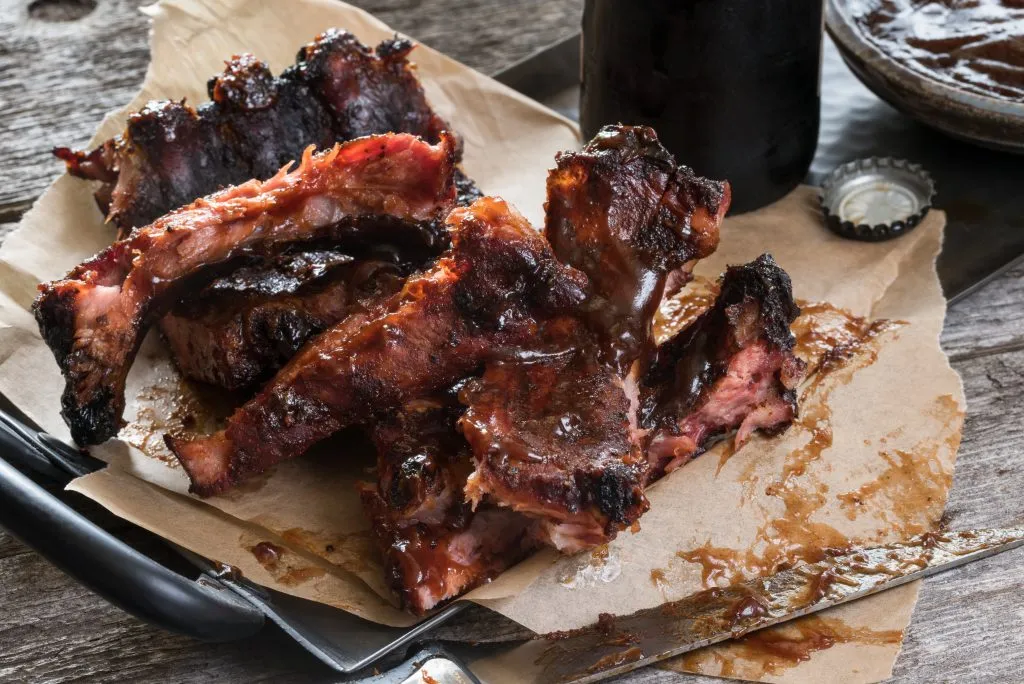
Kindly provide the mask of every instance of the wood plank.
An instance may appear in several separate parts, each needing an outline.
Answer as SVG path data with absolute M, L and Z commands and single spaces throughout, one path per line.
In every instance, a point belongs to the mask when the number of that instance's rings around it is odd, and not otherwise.
M 1024 309 L 1021 305 L 1024 300 L 1024 263 L 1011 269 L 978 292 L 950 308 L 942 337 L 943 348 L 955 359 L 1017 349 L 1024 347 Z
M 8 534 L 4 530 L 0 529 L 0 560 L 13 557 L 19 555 L 30 553 L 30 550 Z
M 497 0 L 465 0 L 461 2 L 446 0 L 354 0 L 354 4 L 374 14 L 390 26 L 411 36 L 484 73 L 492 73 L 578 30 L 583 4 L 583 0 L 518 0 L 514 3 Z
M 129 100 L 141 81 L 148 59 L 145 17 L 136 8 L 150 3 L 146 0 L 102 0 L 91 14 L 78 21 L 66 22 L 45 21 L 28 17 L 28 3 L 20 0 L 0 0 L 0 100 L 4 113 L 4 124 L 0 129 L 0 176 L 6 180 L 0 190 L 0 207 L 31 200 L 62 171 L 62 165 L 49 154 L 54 145 L 84 145 L 106 112 Z
M 329 681 L 330 673 L 276 628 L 266 630 L 247 642 L 214 645 L 198 643 L 184 637 L 165 633 L 141 622 L 96 597 L 35 554 L 0 560 L 0 681 L 35 681 L 60 682 L 88 680 L 105 681 L 265 681 L 282 682 Z

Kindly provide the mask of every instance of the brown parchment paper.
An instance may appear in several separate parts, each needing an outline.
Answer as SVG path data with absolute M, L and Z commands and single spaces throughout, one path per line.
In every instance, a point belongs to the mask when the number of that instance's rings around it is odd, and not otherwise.
M 858 316 L 896 318 L 904 323 L 883 330 L 836 370 L 810 378 L 804 390 L 804 418 L 781 438 L 757 438 L 733 455 L 720 446 L 651 487 L 652 506 L 636 534 L 626 533 L 605 549 L 573 558 L 540 553 L 468 596 L 537 631 L 573 628 L 593 621 L 600 612 L 626 613 L 803 557 L 817 546 L 888 539 L 933 526 L 941 515 L 958 445 L 964 405 L 960 383 L 937 344 L 945 309 L 934 268 L 945 218 L 936 211 L 912 233 L 892 243 L 866 244 L 841 240 L 822 228 L 813 189 L 803 187 L 767 210 L 726 221 L 719 253 L 701 263 L 683 299 L 695 305 L 726 264 L 744 262 L 767 250 L 790 272 L 800 300 L 828 303 Z M 206 557 L 234 565 L 253 581 L 388 624 L 405 625 L 413 621 L 391 604 L 353 487 L 369 465 L 336 440 L 221 497 L 203 501 L 187 496 L 187 479 L 162 448 L 161 432 L 180 427 L 183 411 L 197 398 L 180 382 L 155 334 L 148 337 L 129 377 L 127 427 L 119 439 L 92 450 L 111 466 L 69 485 L 124 517 Z M 153 17 L 152 61 L 139 97 L 106 118 L 93 143 L 119 132 L 128 113 L 152 98 L 185 96 L 194 103 L 205 99 L 205 82 L 232 53 L 252 51 L 278 71 L 292 62 L 297 48 L 331 25 L 346 28 L 371 45 L 393 32 L 364 12 L 333 0 L 166 0 L 146 10 Z M 58 414 L 62 379 L 28 312 L 38 281 L 55 278 L 111 241 L 87 183 L 64 176 L 56 181 L 0 249 L 0 390 L 49 432 L 67 439 L 68 433 Z M 573 123 L 422 45 L 413 54 L 431 102 L 465 138 L 465 169 L 488 192 L 507 198 L 540 225 L 545 175 L 556 151 L 579 145 Z M 712 674 L 791 681 L 822 681 L 822 671 L 841 681 L 872 681 L 888 674 L 900 644 L 868 632 L 899 633 L 909 620 L 917 589 L 912 586 L 830 612 L 850 637 L 791 668 L 766 667 L 755 653 L 719 649 L 682 660 L 673 666 Z M 809 306 L 804 329 L 826 329 L 837 314 L 828 307 Z M 497 681 L 507 672 L 505 660 L 479 664 Z M 270 558 L 253 550 L 263 541 L 284 550 Z M 529 649 L 505 656 L 522 660 Z

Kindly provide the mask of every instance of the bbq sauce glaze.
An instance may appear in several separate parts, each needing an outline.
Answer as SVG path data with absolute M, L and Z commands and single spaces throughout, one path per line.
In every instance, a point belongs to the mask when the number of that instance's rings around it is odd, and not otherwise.
M 819 125 L 822 0 L 632 0 L 586 0 L 583 19 L 581 123 L 584 139 L 592 138 L 605 123 L 645 124 L 654 127 L 663 143 L 681 163 L 693 167 L 700 176 L 729 179 L 733 187 L 733 214 L 764 206 L 786 194 L 804 179 L 815 151 Z
M 871 42 L 887 55 L 911 69 L 945 84 L 983 95 L 1024 102 L 1024 0 L 851 0 L 849 7 L 854 20 Z

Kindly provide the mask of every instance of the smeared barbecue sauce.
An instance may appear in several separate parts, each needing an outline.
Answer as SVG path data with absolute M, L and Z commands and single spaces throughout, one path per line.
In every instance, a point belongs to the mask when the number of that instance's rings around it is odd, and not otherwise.
M 899 449 L 881 451 L 878 456 L 888 464 L 888 468 L 875 479 L 850 492 L 841 493 L 836 496 L 848 518 L 854 520 L 866 507 L 871 499 L 883 499 L 887 518 L 904 528 L 908 533 L 919 534 L 930 528 L 934 517 L 941 506 L 952 483 L 952 473 L 947 471 L 938 459 L 939 445 L 931 441 L 925 441 L 916 448 L 907 450 Z
M 838 619 L 816 615 L 812 615 L 776 627 L 764 629 L 727 644 L 693 652 L 659 665 L 663 669 L 756 680 L 766 676 L 776 676 L 787 670 L 811 659 L 813 655 L 839 644 L 882 646 L 899 644 L 902 639 L 901 630 L 876 630 L 850 627 Z
M 637 647 L 633 647 L 621 652 L 617 652 L 604 657 L 599 660 L 590 668 L 589 672 L 599 672 L 609 668 L 636 661 L 643 658 L 643 651 Z
M 784 514 L 765 522 L 757 532 L 756 543 L 742 550 L 714 546 L 710 543 L 676 552 L 677 559 L 699 566 L 704 587 L 726 586 L 749 578 L 768 575 L 801 562 L 817 562 L 829 551 L 848 547 L 851 541 L 832 525 L 814 519 L 827 502 L 827 490 L 808 471 L 833 444 L 831 396 L 835 388 L 847 384 L 858 371 L 874 363 L 884 342 L 905 324 L 887 320 L 869 321 L 825 304 L 800 302 L 802 313 L 792 326 L 796 339 L 795 353 L 805 361 L 813 374 L 803 389 L 800 401 L 801 413 L 792 429 L 807 433 L 807 441 L 787 454 L 778 478 L 766 485 L 765 494 L 780 500 L 784 507 Z M 919 532 L 920 528 L 912 525 L 912 531 Z M 753 476 L 745 481 L 754 482 Z
M 808 589 L 809 595 L 807 599 L 810 602 L 816 602 L 822 600 L 828 596 L 833 585 L 840 584 L 844 584 L 848 586 L 858 586 L 856 580 L 851 579 L 837 572 L 835 568 L 829 567 L 814 576 Z
M 280 546 L 268 541 L 262 541 L 248 548 L 256 560 L 263 566 L 276 582 L 286 586 L 296 586 L 326 575 L 326 570 L 306 562 L 295 554 Z
M 221 422 L 241 401 L 240 397 L 224 390 L 200 383 L 193 383 L 181 377 L 166 358 L 158 357 L 153 360 L 157 366 L 156 379 L 141 389 L 134 399 L 136 414 L 119 432 L 118 437 L 148 456 L 163 462 L 167 467 L 178 468 L 180 463 L 164 442 L 164 435 L 180 436 L 196 432 L 207 432 L 218 428 Z
M 282 555 L 286 552 L 282 548 L 269 542 L 264 541 L 257 544 L 251 548 L 251 552 L 258 562 L 265 567 L 276 566 Z
M 768 615 L 769 610 L 763 599 L 753 595 L 749 595 L 736 603 L 732 609 L 730 619 L 734 628 L 748 623 L 748 622 Z
M 1016 0 L 851 0 L 850 8 L 853 20 L 870 42 L 902 65 L 926 77 L 950 86 L 983 95 L 1024 102 L 1024 4 Z

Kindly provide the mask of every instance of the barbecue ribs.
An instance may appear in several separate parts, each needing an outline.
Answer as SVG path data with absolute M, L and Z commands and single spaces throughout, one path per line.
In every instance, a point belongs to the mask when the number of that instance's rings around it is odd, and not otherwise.
M 545 240 L 516 212 L 500 200 L 485 198 L 466 208 L 454 209 L 447 219 L 454 246 L 432 269 L 411 278 L 385 312 L 353 331 L 347 319 L 309 343 L 259 394 L 232 415 L 224 432 L 191 441 L 172 439 L 168 442 L 192 479 L 192 490 L 203 495 L 216 493 L 283 460 L 300 455 L 317 442 L 348 425 L 365 423 L 410 401 L 439 390 L 475 373 L 483 362 L 503 350 L 516 351 L 544 343 L 550 327 L 586 297 L 586 277 L 557 261 Z
M 796 416 L 796 387 L 803 373 L 803 363 L 793 355 L 794 338 L 789 327 L 800 311 L 793 300 L 790 278 L 767 254 L 746 265 L 729 268 L 722 279 L 720 293 L 713 307 L 685 329 L 659 347 L 653 364 L 645 375 L 640 390 L 641 428 L 650 433 L 648 479 L 655 479 L 675 469 L 704 451 L 712 439 L 737 429 L 736 444 L 741 446 L 756 429 L 771 433 L 785 429 Z
M 538 545 L 535 536 L 530 533 L 532 521 L 509 510 L 486 506 L 474 511 L 463 495 L 463 486 L 472 467 L 467 443 L 455 430 L 455 422 L 462 410 L 453 390 L 444 395 L 412 401 L 373 425 L 373 437 L 378 450 L 377 483 L 364 483 L 359 490 L 380 549 L 388 582 L 403 607 L 419 614 L 486 581 L 518 561 Z
M 315 156 L 308 150 L 296 171 L 283 170 L 266 182 L 252 181 L 204 198 L 137 231 L 72 270 L 64 279 L 43 285 L 33 308 L 44 339 L 54 352 L 66 379 L 62 414 L 79 444 L 99 443 L 113 436 L 120 427 L 124 404 L 124 380 L 147 326 L 189 291 L 249 256 L 271 257 L 293 246 L 328 240 L 338 246 L 359 247 L 378 242 L 424 244 L 427 249 L 447 239 L 440 221 L 454 203 L 454 142 L 444 134 L 435 146 L 407 134 L 390 134 L 354 140 Z
M 537 532 L 545 542 L 567 553 L 602 544 L 639 518 L 649 507 L 643 492 L 645 460 L 631 429 L 634 409 L 619 377 L 598 361 L 592 349 L 586 347 L 532 363 L 492 362 L 480 380 L 472 381 L 462 395 L 469 406 L 459 425 L 472 448 L 475 468 L 466 485 L 466 495 L 475 506 L 483 502 L 505 506 L 537 520 Z
M 565 501 L 566 479 L 560 469 L 570 466 L 583 485 L 575 491 L 593 493 L 597 507 L 612 518 L 636 502 L 632 494 L 705 449 L 712 440 L 738 427 L 736 442 L 742 444 L 756 428 L 771 433 L 784 429 L 794 417 L 794 388 L 802 368 L 793 355 L 789 324 L 796 312 L 787 277 L 767 255 L 750 264 L 728 269 L 716 304 L 696 324 L 658 349 L 656 361 L 627 403 L 608 366 L 595 362 L 596 355 L 575 350 L 524 364 L 505 361 L 490 364 L 482 379 L 461 383 L 460 398 L 471 406 L 459 422 L 477 454 L 493 450 L 514 463 L 500 480 L 497 495 L 480 497 L 468 473 L 473 467 L 467 444 L 450 427 L 460 412 L 449 395 L 411 402 L 373 427 L 379 454 L 377 483 L 362 486 L 364 506 L 378 540 L 389 582 L 404 607 L 419 614 L 492 578 L 543 543 L 567 552 L 591 547 L 607 540 L 607 533 L 578 499 L 571 517 L 549 502 Z M 629 435 L 645 446 L 654 440 L 651 460 L 624 464 L 620 455 L 630 452 Z M 644 425 L 620 429 L 630 411 L 636 412 L 642 397 L 644 410 L 635 418 Z M 693 368 L 707 368 L 695 382 Z M 477 426 L 480 414 L 490 421 Z
M 147 225 L 166 213 L 225 187 L 254 179 L 266 180 L 312 145 L 319 149 L 364 136 L 394 132 L 409 133 L 436 144 L 442 132 L 452 130 L 429 106 L 419 82 L 407 58 L 414 45 L 402 37 L 384 41 L 373 51 L 347 32 L 331 28 L 299 51 L 297 63 L 275 78 L 266 65 L 249 54 L 232 57 L 222 74 L 208 81 L 209 101 L 194 109 L 183 101 L 154 101 L 130 117 L 125 132 L 88 153 L 59 148 L 54 151 L 73 175 L 102 182 L 96 193 L 96 201 L 123 238 L 134 228 Z M 464 190 L 475 191 L 470 183 Z
M 606 531 L 578 498 L 571 516 L 549 502 L 564 501 L 567 479 L 559 469 L 571 466 L 580 486 L 571 492 L 592 492 L 597 508 L 613 519 L 636 504 L 635 493 L 705 449 L 715 439 L 737 428 L 736 443 L 742 445 L 756 428 L 772 434 L 785 428 L 795 415 L 795 388 L 802 367 L 793 355 L 789 324 L 796 313 L 787 276 L 767 255 L 748 265 L 728 269 L 717 302 L 702 319 L 657 350 L 657 359 L 628 403 L 608 366 L 595 362 L 596 355 L 573 351 L 523 364 L 504 361 L 490 364 L 482 379 L 463 382 L 459 397 L 471 405 L 459 423 L 477 453 L 493 451 L 515 464 L 498 479 L 497 496 L 480 496 L 467 472 L 472 468 L 467 444 L 450 430 L 459 412 L 449 397 L 411 402 L 374 428 L 379 454 L 379 482 L 362 487 L 364 505 L 380 546 L 390 584 L 403 606 L 419 614 L 484 582 L 544 543 L 568 552 L 594 546 L 607 540 Z M 629 435 L 645 446 L 655 443 L 639 463 L 623 463 L 620 454 L 630 453 Z M 628 431 L 620 427 L 643 398 L 642 410 Z M 481 414 L 490 420 L 477 426 Z M 471 511 L 467 498 L 479 507 Z
M 350 315 L 367 311 L 400 290 L 407 274 L 419 263 L 404 261 L 394 254 L 354 257 L 331 251 L 304 251 L 283 255 L 265 264 L 241 268 L 216 280 L 180 304 L 160 321 L 160 327 L 178 368 L 184 376 L 233 390 L 248 387 L 265 380 L 291 358 L 307 340 Z
M 347 32 L 330 29 L 299 51 L 297 63 L 277 78 L 252 55 L 235 56 L 226 63 L 225 71 L 207 84 L 211 101 L 194 110 L 183 102 L 153 102 L 131 117 L 123 134 L 89 153 L 57 149 L 72 175 L 101 181 L 96 200 L 124 239 L 130 231 L 224 186 L 273 176 L 282 165 L 299 158 L 308 144 L 322 148 L 365 135 L 404 131 L 436 143 L 448 125 L 431 109 L 407 57 L 414 46 L 405 39 L 386 40 L 372 51 Z M 234 389 L 260 382 L 281 366 L 310 336 L 339 321 L 350 310 L 344 301 L 332 302 L 332 292 L 344 296 L 344 284 L 333 269 L 292 270 L 287 277 L 297 283 L 286 292 L 265 291 L 255 285 L 280 278 L 281 264 L 249 265 L 244 276 L 221 282 L 215 293 L 203 290 L 159 324 L 178 368 L 187 377 Z M 474 183 L 456 169 L 457 204 L 468 204 L 482 196 Z M 404 265 L 420 267 L 438 256 L 446 245 L 438 245 L 438 249 Z
M 559 259 L 587 274 L 591 287 L 573 325 L 562 325 L 558 349 L 536 358 L 490 362 L 482 378 L 470 382 L 463 396 L 469 408 L 459 425 L 472 446 L 476 468 L 466 487 L 471 501 L 498 503 L 537 519 L 539 533 L 550 545 L 567 552 L 602 544 L 633 523 L 649 508 L 643 490 L 646 477 L 644 433 L 637 429 L 637 377 L 653 350 L 653 317 L 662 298 L 668 276 L 714 251 L 718 242 L 718 230 L 729 203 L 729 185 L 696 177 L 688 167 L 678 166 L 649 127 L 607 126 L 580 152 L 559 154 L 556 168 L 549 174 L 545 233 Z
M 741 444 L 756 430 L 780 431 L 795 417 L 795 386 L 802 372 L 788 327 L 797 314 L 788 277 L 769 256 L 727 270 L 714 306 L 658 348 L 654 346 L 653 315 L 668 289 L 686 281 L 695 262 L 713 252 L 730 198 L 729 184 L 700 178 L 673 160 L 648 127 L 608 126 L 580 152 L 560 154 L 550 175 L 543 235 L 502 200 L 485 197 L 456 210 L 455 142 L 442 132 L 436 146 L 402 133 L 358 139 L 317 157 L 307 154 L 298 170 L 217 193 L 141 228 L 57 282 L 42 286 L 35 315 L 68 380 L 63 410 L 78 441 L 97 441 L 113 434 L 123 408 L 123 378 L 146 325 L 180 301 L 164 328 L 180 359 L 235 358 L 189 369 L 223 384 L 248 385 L 267 369 L 286 363 L 268 384 L 229 418 L 224 430 L 203 438 L 165 438 L 201 496 L 213 495 L 304 451 L 342 428 L 359 424 L 370 430 L 378 452 L 375 481 L 361 484 L 360 494 L 384 560 L 390 585 L 405 607 L 419 614 L 489 579 L 544 543 L 568 553 L 605 543 L 636 522 L 649 506 L 644 488 L 732 431 Z M 305 77 L 326 92 L 337 86 L 312 73 Z M 181 295 L 198 285 L 199 298 Z
M 651 349 L 653 317 L 662 298 L 668 274 L 679 270 L 687 274 L 696 260 L 712 254 L 718 246 L 719 227 L 731 202 L 730 185 L 696 176 L 690 168 L 678 165 L 650 127 L 617 125 L 604 127 L 581 152 L 561 153 L 548 177 L 545 234 L 559 258 L 586 273 L 592 282 L 592 293 L 584 307 L 591 328 L 599 337 L 603 357 L 621 372 Z

